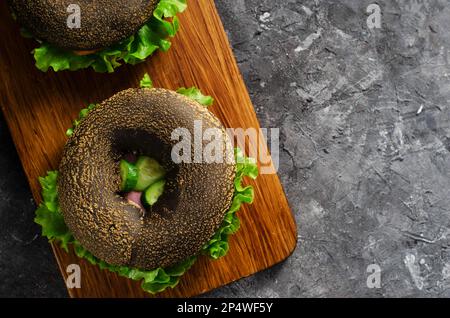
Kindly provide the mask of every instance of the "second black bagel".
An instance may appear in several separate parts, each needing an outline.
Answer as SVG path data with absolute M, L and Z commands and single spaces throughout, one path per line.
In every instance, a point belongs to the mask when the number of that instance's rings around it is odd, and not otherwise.
M 64 49 L 77 50 L 93 50 L 108 47 L 119 42 L 132 35 L 149 20 L 159 0 L 79 0 L 75 2 L 71 0 L 8 0 L 10 7 L 20 23 L 39 40 L 43 40 Z M 81 28 L 68 28 L 67 21 L 70 14 L 67 8 L 74 3 L 80 7 Z

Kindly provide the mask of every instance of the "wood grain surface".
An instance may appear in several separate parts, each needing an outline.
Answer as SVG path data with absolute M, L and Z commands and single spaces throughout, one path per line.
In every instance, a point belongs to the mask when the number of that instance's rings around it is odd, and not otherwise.
M 113 74 L 97 74 L 90 70 L 76 72 L 42 73 L 36 69 L 30 52 L 35 45 L 35 41 L 22 38 L 19 34 L 19 29 L 9 14 L 4 0 L 0 3 L 0 103 L 35 199 L 40 202 L 40 191 L 38 176 L 44 175 L 47 170 L 57 168 L 66 138 L 65 132 L 82 107 L 89 103 L 102 101 L 119 91 L 131 87 L 136 87 L 145 72 L 150 74 L 156 87 L 175 89 L 182 86 L 198 86 L 204 93 L 214 96 L 216 103 L 211 109 L 227 127 L 259 128 L 259 124 L 244 83 L 242 79 L 214 4 L 212 0 L 190 0 L 188 10 L 180 15 L 181 29 L 168 53 L 157 53 L 145 63 L 135 66 L 123 66 Z M 241 228 L 230 240 L 230 251 L 226 257 L 216 261 L 201 257 L 176 288 L 157 295 L 159 297 L 187 297 L 197 295 L 265 269 L 283 260 L 293 252 L 297 241 L 296 226 L 278 176 L 272 174 L 259 176 L 256 183 L 251 182 L 255 187 L 255 201 L 253 205 L 246 205 L 240 210 Z M 82 272 L 81 289 L 69 289 L 71 297 L 145 297 L 151 296 L 141 290 L 140 284 L 99 269 L 78 258 L 72 253 L 67 254 L 56 245 L 51 244 L 62 273 L 65 279 L 67 265 L 73 263 L 80 264 Z

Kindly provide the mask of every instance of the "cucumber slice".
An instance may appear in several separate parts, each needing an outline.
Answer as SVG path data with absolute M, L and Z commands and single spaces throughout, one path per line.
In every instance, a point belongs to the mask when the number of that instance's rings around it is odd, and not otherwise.
M 134 189 L 136 191 L 143 191 L 147 189 L 151 185 L 164 177 L 166 173 L 164 169 L 157 161 L 152 158 L 145 156 L 140 156 L 137 161 L 135 165 L 138 171 L 138 179 Z
M 155 204 L 164 191 L 164 188 L 166 181 L 163 179 L 154 183 L 147 188 L 144 192 L 141 198 L 142 203 L 145 208 L 148 208 Z
M 121 160 L 120 163 L 120 167 L 121 181 L 122 179 L 121 186 L 121 190 L 125 192 L 128 192 L 133 190 L 137 183 L 138 179 L 138 170 L 135 165 L 132 164 L 125 160 Z

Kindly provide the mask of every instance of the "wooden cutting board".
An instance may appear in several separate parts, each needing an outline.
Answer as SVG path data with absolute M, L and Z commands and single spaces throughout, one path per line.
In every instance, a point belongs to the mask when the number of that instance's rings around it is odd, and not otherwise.
M 44 175 L 47 170 L 57 168 L 66 138 L 65 132 L 82 107 L 89 103 L 102 101 L 119 91 L 131 87 L 136 87 L 145 72 L 150 74 L 156 87 L 175 89 L 182 86 L 195 86 L 215 98 L 215 104 L 211 109 L 227 127 L 259 128 L 259 124 L 214 4 L 212 0 L 189 1 L 189 8 L 180 16 L 181 30 L 173 41 L 172 49 L 167 53 L 158 53 L 144 63 L 134 67 L 125 65 L 113 74 L 97 74 L 90 70 L 76 72 L 42 73 L 35 68 L 33 59 L 29 52 L 34 48 L 36 42 L 19 36 L 19 29 L 10 16 L 4 0 L 0 5 L 0 103 L 36 201 L 40 202 L 40 188 L 37 177 Z M 176 288 L 157 295 L 168 297 L 187 297 L 200 294 L 263 270 L 283 260 L 293 252 L 297 241 L 296 226 L 277 174 L 258 176 L 256 183 L 251 182 L 255 188 L 255 201 L 253 205 L 245 205 L 239 213 L 242 225 L 240 231 L 230 239 L 230 251 L 226 257 L 216 261 L 201 257 Z M 53 249 L 62 274 L 66 278 L 66 269 L 69 264 L 80 264 L 82 272 L 81 289 L 69 289 L 71 297 L 134 297 L 151 296 L 140 289 L 140 284 L 99 269 L 78 258 L 73 253 L 67 254 L 54 244 Z

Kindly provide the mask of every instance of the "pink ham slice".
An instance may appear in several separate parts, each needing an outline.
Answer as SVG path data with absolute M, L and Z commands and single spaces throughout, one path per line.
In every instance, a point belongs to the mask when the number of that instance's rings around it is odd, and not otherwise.
M 140 208 L 144 210 L 144 208 L 141 202 L 141 200 L 142 192 L 139 192 L 134 191 L 127 193 L 125 196 L 129 203 L 133 204 Z

